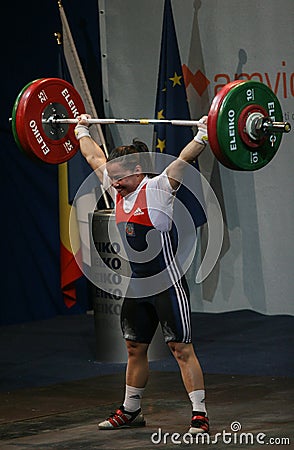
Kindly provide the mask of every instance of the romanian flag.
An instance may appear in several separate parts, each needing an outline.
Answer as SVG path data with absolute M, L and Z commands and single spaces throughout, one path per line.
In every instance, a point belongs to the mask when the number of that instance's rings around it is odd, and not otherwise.
M 61 283 L 65 302 L 68 307 L 72 307 L 77 301 L 75 282 L 83 275 L 82 270 L 86 271 L 89 264 L 89 229 L 87 225 L 88 215 L 84 216 L 86 211 L 92 211 L 95 198 L 92 187 L 89 182 L 85 189 L 79 190 L 82 183 L 93 172 L 79 151 L 66 163 L 60 165 L 59 170 L 60 221 L 61 255 Z M 62 36 L 59 43 L 59 69 L 60 77 L 72 83 L 82 98 L 86 111 L 94 117 L 98 116 L 79 57 L 64 9 L 60 0 L 58 4 L 62 28 Z M 91 126 L 90 132 L 92 137 L 104 150 L 107 155 L 107 149 L 103 133 L 100 125 L 96 124 Z
M 58 165 L 59 193 L 59 210 L 60 232 L 60 252 L 61 274 L 61 286 L 66 306 L 70 308 L 76 304 L 77 298 L 75 283 L 83 274 L 81 269 L 82 265 L 82 261 L 80 243 L 80 239 L 78 225 L 76 218 L 76 208 L 68 203 L 68 177 L 67 162 Z
M 65 305 L 69 308 L 73 307 L 77 301 L 77 296 L 75 282 L 83 276 L 81 268 L 82 264 L 80 238 L 75 206 L 69 203 L 68 182 L 68 163 L 66 162 L 58 165 L 59 199 L 59 218 L 60 240 L 60 257 L 61 279 L 61 287 Z M 58 56 L 58 69 L 59 77 L 71 82 L 70 76 L 64 56 L 62 41 L 62 37 L 60 33 L 55 33 L 57 40 L 59 53 Z

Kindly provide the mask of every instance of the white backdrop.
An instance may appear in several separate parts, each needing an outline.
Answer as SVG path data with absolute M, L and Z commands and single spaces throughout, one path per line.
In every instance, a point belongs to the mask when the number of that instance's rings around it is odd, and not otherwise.
M 293 258 L 294 252 L 293 225 L 294 221 L 293 178 L 294 168 L 293 157 L 294 131 L 283 137 L 281 146 L 275 158 L 263 169 L 253 172 L 234 172 L 220 165 L 208 149 L 200 156 L 200 170 L 211 184 L 220 202 L 225 222 L 225 236 L 223 250 L 216 266 L 208 278 L 200 285 L 195 283 L 195 275 L 205 241 L 206 227 L 201 230 L 198 255 L 187 274 L 191 293 L 193 311 L 218 312 L 246 309 L 250 309 L 267 314 L 294 314 L 294 293 Z M 279 98 L 285 118 L 294 124 L 294 79 L 293 56 L 294 30 L 293 24 L 294 0 L 247 0 L 171 0 L 182 62 L 188 67 L 195 82 L 190 84 L 187 89 L 192 119 L 196 119 L 207 112 L 218 86 L 234 79 L 235 74 L 245 73 L 270 86 Z M 104 94 L 106 117 L 154 117 L 164 0 L 99 0 Z M 130 143 L 133 137 L 139 137 L 151 147 L 153 128 L 140 126 L 111 126 L 115 145 Z M 196 73 L 199 69 L 209 81 L 208 88 L 199 94 Z

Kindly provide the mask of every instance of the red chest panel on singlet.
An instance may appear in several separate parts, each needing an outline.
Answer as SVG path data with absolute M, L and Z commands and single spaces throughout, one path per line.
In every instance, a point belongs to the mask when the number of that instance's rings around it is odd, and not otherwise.
M 130 212 L 126 213 L 123 208 L 123 197 L 118 193 L 116 197 L 116 223 L 118 224 L 123 222 L 126 223 L 135 223 L 150 227 L 154 227 L 150 219 L 147 206 L 146 189 L 146 183 L 140 190 L 134 203 L 133 207 Z

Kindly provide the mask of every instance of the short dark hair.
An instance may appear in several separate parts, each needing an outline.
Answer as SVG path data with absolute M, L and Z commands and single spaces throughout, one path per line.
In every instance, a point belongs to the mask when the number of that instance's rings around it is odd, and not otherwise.
M 142 172 L 147 175 L 153 175 L 153 167 L 151 157 L 149 150 L 147 146 L 144 142 L 134 139 L 131 145 L 120 146 L 113 149 L 107 158 L 107 162 L 113 161 L 117 158 L 120 158 L 120 162 L 126 169 L 131 170 L 135 170 L 136 165 L 140 165 L 142 168 Z

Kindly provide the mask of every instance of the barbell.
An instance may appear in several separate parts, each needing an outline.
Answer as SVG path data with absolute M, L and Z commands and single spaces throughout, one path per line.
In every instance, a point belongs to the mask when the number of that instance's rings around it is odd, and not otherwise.
M 262 168 L 272 160 L 280 145 L 283 133 L 288 133 L 291 129 L 290 122 L 283 122 L 283 115 L 279 101 L 271 89 L 263 83 L 252 80 L 236 80 L 227 84 L 217 93 L 212 102 L 208 115 L 208 138 L 211 149 L 219 162 L 230 169 L 237 170 L 253 171 Z M 67 161 L 75 155 L 79 149 L 79 144 L 74 133 L 75 125 L 78 121 L 77 117 L 86 111 L 81 96 L 70 83 L 60 78 L 39 78 L 25 85 L 18 95 L 13 106 L 11 122 L 13 135 L 17 146 L 29 156 L 51 164 L 59 164 Z M 123 124 L 197 126 L 200 121 L 157 119 L 99 119 L 93 118 L 88 121 L 94 124 Z

